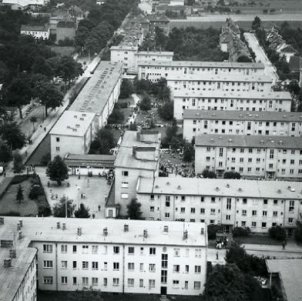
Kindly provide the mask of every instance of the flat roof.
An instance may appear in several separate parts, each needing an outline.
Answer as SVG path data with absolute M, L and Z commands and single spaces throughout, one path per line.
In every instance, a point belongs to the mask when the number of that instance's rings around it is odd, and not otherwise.
M 261 148 L 284 149 L 295 149 L 302 150 L 302 141 L 301 137 L 274 136 L 263 136 L 241 135 L 229 135 L 209 134 L 205 134 L 196 136 L 195 141 L 195 146 L 200 147 L 226 147 L 231 148 L 235 147 L 248 148 Z
M 185 97 L 198 98 L 209 98 L 214 99 L 212 98 L 235 99 L 254 99 L 256 100 L 261 99 L 266 99 L 270 100 L 273 99 L 283 100 L 287 100 L 291 101 L 292 99 L 291 94 L 287 91 L 265 91 L 261 92 L 255 91 L 247 91 L 229 92 L 219 90 L 211 91 L 199 91 L 185 90 L 177 90 L 173 92 L 173 97 L 176 98 L 180 97 L 185 98 Z
M 261 111 L 257 112 L 245 111 L 235 111 L 217 110 L 213 111 L 199 110 L 184 110 L 183 115 L 183 120 L 188 119 L 219 120 L 227 120 L 258 121 L 263 121 L 261 122 L 270 121 L 293 122 L 302 122 L 302 113 L 298 112 L 279 112 Z
M 135 55 L 139 56 L 142 55 L 146 56 L 144 55 L 154 55 L 161 56 L 159 55 L 166 56 L 173 56 L 174 54 L 174 52 L 172 51 L 140 51 Z
M 64 157 L 64 159 L 65 163 L 69 166 L 82 167 L 88 167 L 86 166 L 94 167 L 113 168 L 114 164 L 115 157 L 114 155 L 110 155 L 90 154 L 68 154 L 68 155 Z
M 69 111 L 65 111 L 59 119 L 51 130 L 49 135 L 53 135 L 76 136 L 80 136 L 78 137 L 84 136 L 94 119 L 95 115 L 94 113 L 91 113 L 71 111 L 67 110 Z
M 29 243 L 30 241 L 26 238 L 19 240 L 17 234 L 17 224 L 20 217 L 15 218 L 15 224 L 13 228 L 8 225 L 0 225 L 0 240 L 13 240 L 14 244 L 13 248 L 0 248 L 0 258 L 1 262 L 0 275 L 0 281 L 1 285 L 0 294 L 0 301 L 9 301 L 13 299 L 23 281 L 25 274 L 29 268 L 36 255 L 37 251 L 35 248 L 28 248 Z M 11 267 L 5 269 L 3 266 L 4 259 L 10 259 L 9 252 L 10 249 L 16 249 L 16 258 L 11 259 Z
M 252 75 L 228 74 L 230 75 L 222 74 L 213 75 L 205 74 L 185 74 L 187 75 L 179 74 L 168 74 L 165 78 L 169 81 L 205 81 L 210 82 L 208 81 L 219 82 L 255 82 L 272 83 L 272 79 L 268 76 L 263 74 Z
M 28 217 L 22 217 L 23 225 L 21 232 L 33 242 L 49 242 L 84 243 L 122 244 L 139 245 L 145 245 L 198 246 L 203 247 L 207 245 L 206 227 L 204 223 L 192 223 L 168 221 L 157 221 L 159 222 L 140 220 L 100 219 L 57 218 L 52 217 L 48 218 Z M 5 217 L 5 223 L 12 229 L 17 229 L 16 225 L 20 217 Z M 188 238 L 183 240 L 183 232 L 188 229 Z M 82 235 L 78 236 L 77 231 L 80 226 L 82 230 Z M 124 225 L 128 225 L 130 231 L 126 232 L 124 231 Z M 107 228 L 108 234 L 106 237 L 103 233 L 103 228 Z M 147 230 L 147 237 L 143 236 L 143 230 Z M 168 226 L 168 232 L 164 232 L 164 226 Z M 61 223 L 60 229 L 57 229 L 57 222 Z M 62 230 L 62 223 L 65 223 L 66 229 Z M 201 228 L 204 228 L 204 234 L 201 234 Z
M 277 199 L 298 199 L 302 200 L 301 182 L 273 181 L 255 180 L 217 179 L 193 178 L 185 178 L 178 176 L 176 177 L 162 177 L 148 178 L 140 177 L 138 182 L 137 189 L 137 194 L 165 194 L 170 195 L 217 196 L 222 197 L 226 196 L 239 197 L 264 198 Z
M 73 103 L 69 109 L 73 111 L 85 112 L 89 112 L 97 114 L 97 115 L 102 114 L 103 110 L 107 103 L 110 96 L 118 81 L 122 75 L 122 63 L 111 63 L 108 61 L 102 61 L 98 66 L 95 71 Z
M 197 61 L 176 61 L 164 62 L 158 61 L 152 62 L 146 61 L 143 61 L 139 62 L 139 66 L 143 66 L 168 67 L 175 67 L 208 68 L 226 68 L 247 69 L 263 69 L 265 68 L 264 64 L 260 63 L 256 63 L 252 62 L 248 63 L 242 62 L 219 62 Z
M 159 158 L 160 137 L 159 133 L 152 135 L 155 139 L 153 139 L 154 142 L 147 142 L 139 141 L 137 137 L 138 132 L 132 131 L 126 131 L 122 139 L 116 158 L 114 165 L 116 167 L 125 167 L 134 169 L 155 170 L 157 169 Z M 137 159 L 133 154 L 133 147 L 152 147 L 156 149 L 152 152 L 152 150 L 148 151 L 153 159 L 151 160 L 147 160 Z
M 267 267 L 269 273 L 278 273 L 283 285 L 284 290 L 288 301 L 302 301 L 302 288 L 301 284 L 302 274 L 302 259 L 266 259 L 266 263 Z
M 48 31 L 48 27 L 43 25 L 22 25 L 21 28 L 21 32 L 24 31 L 39 31 L 43 32 Z

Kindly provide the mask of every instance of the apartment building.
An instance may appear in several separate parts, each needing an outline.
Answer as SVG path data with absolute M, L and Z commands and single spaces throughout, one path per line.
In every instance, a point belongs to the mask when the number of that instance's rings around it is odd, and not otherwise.
M 138 181 L 137 190 L 137 199 L 142 204 L 141 209 L 143 216 L 147 219 L 153 220 L 203 222 L 207 224 L 218 224 L 222 225 L 226 231 L 230 231 L 234 227 L 249 227 L 252 232 L 266 233 L 270 227 L 280 225 L 288 230 L 290 235 L 295 227 L 297 221 L 302 219 L 302 191 L 300 182 L 270 181 L 211 179 L 172 177 L 174 178 L 157 177 L 152 179 L 140 177 Z
M 104 292 L 121 293 L 162 294 L 181 295 L 198 295 L 202 294 L 206 277 L 207 247 L 207 235 L 205 223 L 160 222 L 125 220 L 64 219 L 56 218 L 22 218 L 22 234 L 30 241 L 30 246 L 36 249 L 38 254 L 38 288 L 42 290 L 69 291 L 91 289 Z M 18 218 L 8 217 L 4 219 L 12 231 L 16 229 Z
M 101 128 L 107 124 L 107 120 L 109 116 L 113 110 L 115 104 L 118 100 L 120 92 L 120 88 L 122 79 L 123 71 L 121 63 L 111 63 L 107 61 L 102 61 L 98 66 L 94 72 L 92 76 L 88 81 L 75 100 L 71 106 L 69 110 L 84 113 L 96 113 L 96 119 L 98 124 L 98 128 Z
M 216 172 L 219 178 L 227 171 L 235 171 L 240 173 L 243 177 L 256 178 L 260 178 L 295 179 L 301 179 L 302 175 L 302 141 L 301 137 L 272 136 L 267 137 L 261 136 L 233 135 L 206 134 L 196 136 L 195 143 L 195 172 L 199 174 L 206 169 Z
M 88 153 L 91 143 L 94 137 L 97 130 L 98 126 L 95 113 L 84 113 L 72 111 L 65 111 L 51 130 L 50 133 L 51 157 L 52 159 L 58 155 L 63 158 L 68 154 L 72 153 L 73 154 L 83 155 Z
M 0 281 L 1 285 L 0 294 L 0 300 L 7 301 L 37 301 L 37 282 L 36 275 L 37 271 L 36 267 L 37 261 L 37 249 L 28 246 L 28 240 L 24 238 L 21 232 L 19 232 L 20 226 L 16 224 L 19 223 L 17 218 L 14 219 L 15 223 L 13 228 L 5 224 L 5 218 L 0 217 L 0 258 L 1 262 L 0 275 Z
M 153 82 L 155 82 L 162 78 L 182 76 L 195 76 L 193 75 L 209 77 L 213 76 L 228 76 L 239 75 L 237 76 L 264 75 L 264 65 L 260 63 L 249 63 L 227 62 L 211 62 L 189 61 L 141 61 L 138 65 L 138 79 L 147 79 Z
M 22 25 L 21 28 L 21 32 L 20 30 L 21 35 L 27 35 L 31 36 L 36 39 L 41 39 L 45 40 L 49 39 L 50 35 L 50 27 L 49 29 L 48 25 L 41 25 L 43 26 L 37 25 Z
M 184 139 L 191 141 L 194 136 L 201 134 L 220 134 L 253 135 L 280 136 L 293 136 L 298 137 L 302 136 L 302 114 L 298 112 L 292 112 L 288 113 L 280 112 L 253 112 L 231 111 L 217 111 L 189 110 L 185 110 L 183 114 L 183 135 Z
M 267 93 L 271 91 L 272 83 L 271 78 L 265 75 L 257 75 L 255 76 L 251 75 L 247 76 L 239 75 L 216 75 L 212 76 L 204 75 L 168 75 L 166 78 L 168 87 L 170 87 L 172 94 L 176 91 L 190 90 L 193 91 L 214 91 L 218 90 L 228 92 L 252 92 L 254 91 Z
M 190 91 L 181 90 L 173 92 L 174 108 L 174 117 L 178 120 L 182 120 L 184 110 L 192 109 L 205 110 L 252 111 L 290 112 L 292 99 L 290 93 L 286 91 L 278 92 L 270 91 L 266 92 L 250 91 L 231 91 L 231 92 L 215 90 L 216 91 Z
M 143 130 L 139 132 L 126 131 L 122 139 L 114 165 L 115 169 L 115 203 L 120 205 L 120 215 L 127 215 L 127 206 L 132 199 L 136 197 L 136 187 L 138 176 L 150 177 L 151 178 L 158 175 L 159 169 L 159 151 L 161 140 L 161 135 L 157 131 L 147 130 Z

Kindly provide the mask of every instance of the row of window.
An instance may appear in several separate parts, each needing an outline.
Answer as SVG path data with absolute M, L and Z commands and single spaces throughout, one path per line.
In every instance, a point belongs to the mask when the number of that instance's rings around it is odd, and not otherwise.
M 283 103 L 283 100 L 279 100 L 275 99 L 273 100 L 261 99 L 253 100 L 241 98 L 240 99 L 222 98 L 183 98 L 183 101 L 181 102 L 192 102 L 193 105 L 196 101 L 199 102 L 206 103 L 204 102 L 211 103 L 212 103 L 212 100 L 215 103 L 221 102 L 219 103 L 230 102 L 231 100 L 231 103 L 237 102 L 240 103 L 245 103 L 249 104 L 250 102 L 254 104 L 260 103 L 259 104 L 270 102 L 268 103 L 272 104 L 274 102 L 281 104 Z M 177 96 L 176 99 L 177 101 Z

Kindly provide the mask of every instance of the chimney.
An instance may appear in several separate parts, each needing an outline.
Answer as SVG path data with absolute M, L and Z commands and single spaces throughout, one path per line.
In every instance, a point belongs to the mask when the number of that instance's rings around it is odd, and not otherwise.
M 186 229 L 183 233 L 183 240 L 186 240 L 188 237 L 188 232 Z
M 60 222 L 57 222 L 57 229 L 60 229 L 61 227 Z
M 23 226 L 23 220 L 19 220 L 19 224 L 22 229 Z
M 18 238 L 20 241 L 23 237 L 22 231 L 18 231 Z
M 11 266 L 11 258 L 6 258 L 8 259 L 4 259 L 4 268 L 10 268 Z
M 62 223 L 62 230 L 66 230 L 66 223 Z
M 164 226 L 164 232 L 167 233 L 168 233 L 168 226 Z
M 137 147 L 135 146 L 133 146 L 132 150 L 132 154 L 134 158 L 136 157 L 136 153 Z
M 143 231 L 143 237 L 146 238 L 148 237 L 148 232 L 145 228 Z
M 83 228 L 79 227 L 77 229 L 77 235 L 80 236 L 82 235 L 82 229 Z
M 108 228 L 107 227 L 103 229 L 103 235 L 106 236 L 108 235 Z
M 11 259 L 16 258 L 16 249 L 10 249 L 9 254 Z
M 129 230 L 129 226 L 130 225 L 126 224 L 124 226 L 124 232 L 128 232 Z

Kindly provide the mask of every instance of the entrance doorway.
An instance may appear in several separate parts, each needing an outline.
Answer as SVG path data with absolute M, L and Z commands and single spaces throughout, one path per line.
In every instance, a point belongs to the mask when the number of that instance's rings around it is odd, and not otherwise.
M 166 295 L 167 293 L 167 287 L 161 287 L 161 295 Z

